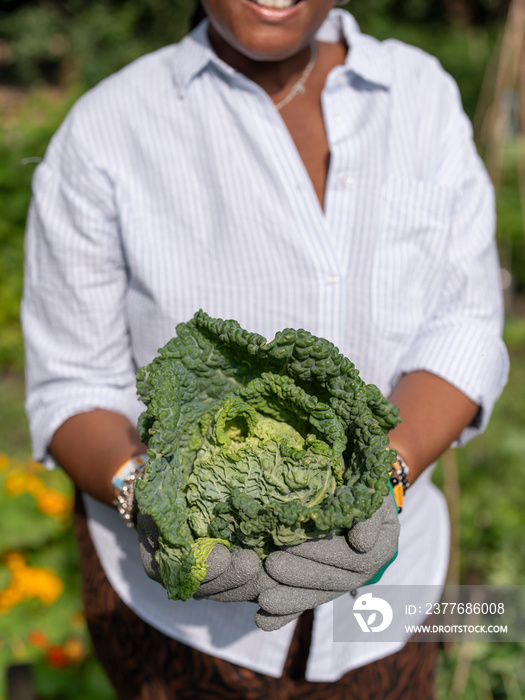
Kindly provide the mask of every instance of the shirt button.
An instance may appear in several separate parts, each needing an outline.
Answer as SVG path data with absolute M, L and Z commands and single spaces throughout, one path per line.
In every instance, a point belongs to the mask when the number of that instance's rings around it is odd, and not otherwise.
M 346 188 L 350 187 L 353 183 L 353 177 L 349 174 L 344 174 L 340 176 L 340 183 L 342 187 Z
M 337 275 L 327 275 L 326 278 L 326 283 L 330 285 L 335 285 L 339 283 L 341 278 Z
M 337 124 L 341 124 L 342 123 L 344 118 L 342 113 L 336 113 L 334 117 L 334 119 Z

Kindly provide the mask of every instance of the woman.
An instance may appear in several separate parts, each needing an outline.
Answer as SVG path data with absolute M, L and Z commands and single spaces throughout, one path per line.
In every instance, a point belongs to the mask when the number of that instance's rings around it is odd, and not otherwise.
M 389 440 L 410 467 L 411 488 L 400 518 L 399 556 L 382 578 L 384 584 L 443 584 L 447 564 L 448 524 L 443 499 L 430 482 L 430 466 L 453 441 L 463 442 L 483 429 L 506 379 L 507 357 L 501 338 L 501 304 L 495 247 L 493 197 L 454 84 L 433 59 L 397 42 L 378 42 L 361 34 L 352 17 L 328 0 L 302 0 L 291 4 L 264 0 L 204 0 L 207 19 L 179 43 L 137 61 L 81 98 L 59 131 L 35 175 L 33 202 L 29 219 L 23 317 L 27 348 L 28 407 L 36 459 L 62 465 L 83 493 L 90 534 L 79 508 L 78 530 L 84 571 L 86 612 L 97 651 L 122 698 L 221 697 L 431 697 L 435 644 L 332 644 L 331 603 L 316 607 L 313 630 L 309 616 L 268 633 L 254 626 L 252 602 L 168 601 L 162 588 L 143 574 L 135 531 L 127 529 L 113 508 L 115 472 L 145 450 L 134 427 L 141 408 L 135 396 L 134 369 L 149 362 L 182 322 L 200 308 L 270 337 L 284 326 L 303 327 L 334 342 L 355 363 L 365 381 L 377 384 L 399 408 L 402 419 Z

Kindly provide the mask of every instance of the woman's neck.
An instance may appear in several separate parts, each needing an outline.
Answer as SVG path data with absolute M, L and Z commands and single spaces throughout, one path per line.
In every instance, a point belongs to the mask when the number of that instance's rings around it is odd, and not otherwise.
M 282 94 L 286 94 L 298 80 L 308 64 L 312 54 L 311 42 L 291 56 L 282 60 L 274 61 L 266 61 L 254 60 L 238 51 L 227 43 L 210 25 L 209 32 L 210 43 L 219 57 L 237 71 L 242 73 L 259 85 L 273 98 L 277 98 Z

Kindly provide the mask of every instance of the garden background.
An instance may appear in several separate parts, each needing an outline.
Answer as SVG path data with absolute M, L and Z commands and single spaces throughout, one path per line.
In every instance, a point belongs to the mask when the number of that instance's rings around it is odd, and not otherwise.
M 0 513 L 0 700 L 7 698 L 9 678 L 12 700 L 25 684 L 38 700 L 114 700 L 114 695 L 91 651 L 80 604 L 77 560 L 71 530 L 72 485 L 61 471 L 47 472 L 31 461 L 27 425 L 23 409 L 23 355 L 19 322 L 24 226 L 33 171 L 49 140 L 75 99 L 91 86 L 141 54 L 176 40 L 185 33 L 193 2 L 180 0 L 0 0 Z M 525 198 L 525 0 L 482 0 L 353 0 L 350 7 L 364 31 L 381 38 L 393 36 L 433 52 L 458 82 L 466 111 L 474 122 L 476 140 L 496 185 L 499 220 L 498 234 L 507 307 L 505 336 L 512 359 L 511 379 L 496 409 L 488 431 L 461 450 L 447 453 L 437 468 L 435 479 L 446 491 L 454 527 L 450 582 L 522 585 L 525 573 L 525 429 L 525 370 L 525 252 L 522 202 Z M 517 700 L 525 697 L 525 644 L 452 644 L 441 657 L 438 682 L 440 699 Z

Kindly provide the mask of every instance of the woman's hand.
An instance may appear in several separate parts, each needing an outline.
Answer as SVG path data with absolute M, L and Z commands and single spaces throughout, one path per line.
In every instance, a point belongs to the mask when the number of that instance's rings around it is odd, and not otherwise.
M 224 545 L 218 544 L 213 549 L 206 561 L 208 568 L 206 575 L 197 591 L 193 597 L 198 600 L 205 598 L 225 602 L 256 601 L 259 594 L 266 588 L 279 585 L 267 575 L 257 554 L 252 550 L 238 550 L 232 553 Z
M 267 575 L 257 554 L 251 550 L 238 550 L 232 553 L 223 545 L 217 543 L 206 560 L 207 572 L 200 586 L 193 598 L 197 600 L 206 599 L 228 602 L 255 601 L 260 593 L 267 588 L 279 584 Z M 163 584 L 155 554 L 158 548 L 158 530 L 152 518 L 139 512 L 137 519 L 137 529 L 142 562 L 147 575 L 158 582 Z
M 400 527 L 394 497 L 387 496 L 380 508 L 368 520 L 358 523 L 345 534 L 307 541 L 301 544 L 284 548 L 269 555 L 265 563 L 266 572 L 279 584 L 264 591 L 257 598 L 261 608 L 256 615 L 256 625 L 267 631 L 278 629 L 300 615 L 303 611 L 318 606 L 367 583 L 390 564 L 396 555 Z

